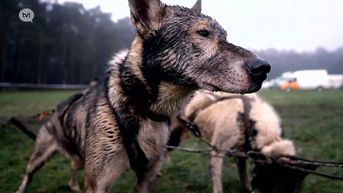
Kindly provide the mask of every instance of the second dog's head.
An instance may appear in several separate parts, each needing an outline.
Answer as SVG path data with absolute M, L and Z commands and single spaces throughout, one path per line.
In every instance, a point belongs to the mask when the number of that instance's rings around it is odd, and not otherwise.
M 237 93 L 245 93 L 254 92 L 260 89 L 262 83 L 266 78 L 267 74 L 270 70 L 270 65 L 266 62 L 257 58 L 252 52 L 241 47 L 233 45 L 227 41 L 227 33 L 216 21 L 209 17 L 201 14 L 201 2 L 198 0 L 192 9 L 179 6 L 169 6 L 162 3 L 158 0 L 129 0 L 132 21 L 137 31 L 138 36 L 134 42 L 140 42 L 143 51 L 141 65 L 143 73 L 150 73 L 149 75 L 160 81 L 164 81 L 183 86 L 195 86 L 213 91 L 218 90 Z

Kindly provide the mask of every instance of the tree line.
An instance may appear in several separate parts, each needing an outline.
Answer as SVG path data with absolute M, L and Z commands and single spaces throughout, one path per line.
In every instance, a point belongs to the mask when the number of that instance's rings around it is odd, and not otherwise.
M 257 52 L 259 56 L 265 59 L 272 64 L 272 69 L 269 75 L 269 79 L 274 78 L 280 75 L 284 72 L 291 71 L 309 69 L 326 69 L 329 74 L 343 74 L 343 47 L 342 47 L 330 52 L 325 49 L 321 48 L 317 48 L 314 52 L 306 52 L 300 53 L 293 51 L 281 51 L 273 49 L 263 50 Z
M 129 18 L 124 18 L 114 23 L 111 19 L 111 15 L 107 13 L 103 13 L 99 7 L 91 9 L 85 9 L 82 4 L 76 3 L 72 3 L 58 4 L 53 1 L 25 0 L 0 0 L 0 82 L 29 83 L 78 84 L 84 84 L 88 82 L 93 78 L 103 74 L 106 69 L 108 61 L 113 57 L 114 53 L 129 46 L 135 35 L 135 31 L 132 26 Z M 322 68 L 327 69 L 329 73 L 343 73 L 343 48 L 330 52 L 324 49 L 320 48 L 313 52 L 298 53 L 293 51 L 280 51 L 272 49 L 257 51 L 258 55 L 267 60 L 272 64 L 272 71 L 269 78 L 274 78 L 283 72 L 304 69 L 315 69 Z M 19 21 L 18 14 L 22 8 L 31 8 L 35 13 L 35 17 L 32 23 L 26 23 Z
M 69 84 L 86 83 L 94 77 L 102 74 L 105 70 L 108 62 L 115 52 L 128 47 L 134 36 L 135 32 L 131 25 L 130 20 L 125 18 L 113 23 L 110 14 L 102 12 L 99 7 L 87 10 L 80 3 L 65 3 L 63 5 L 51 2 L 42 2 L 38 0 L 0 0 L 0 62 L 0 81 L 5 82 L 36 83 L 60 83 Z M 25 23 L 19 20 L 18 15 L 19 11 L 24 8 L 29 8 L 33 10 L 35 14 L 33 23 Z

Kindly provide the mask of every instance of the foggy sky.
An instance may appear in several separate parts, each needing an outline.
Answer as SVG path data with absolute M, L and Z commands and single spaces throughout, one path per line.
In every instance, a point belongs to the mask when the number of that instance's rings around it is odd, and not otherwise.
M 203 9 L 203 13 L 210 16 L 218 21 L 228 32 L 228 40 L 233 43 L 248 48 L 258 50 L 272 48 L 288 50 L 305 51 L 312 51 L 319 47 L 323 47 L 329 50 L 334 50 L 339 47 L 343 46 L 343 0 L 242 0 L 202 0 Z M 111 13 L 113 21 L 129 16 L 129 10 L 127 0 L 71 0 L 73 1 L 83 3 L 86 8 L 92 8 L 100 4 L 102 11 Z M 195 0 L 161 0 L 170 5 L 175 4 L 190 7 L 194 4 Z M 59 0 L 59 2 L 71 1 L 70 0 Z

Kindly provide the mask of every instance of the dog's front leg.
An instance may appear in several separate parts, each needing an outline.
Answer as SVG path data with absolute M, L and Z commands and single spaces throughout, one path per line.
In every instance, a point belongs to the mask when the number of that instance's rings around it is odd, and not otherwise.
M 110 188 L 115 180 L 125 171 L 129 169 L 129 161 L 126 153 L 123 147 L 118 147 L 116 152 L 108 152 L 103 149 L 95 150 L 95 152 L 91 152 L 86 156 L 85 165 L 85 193 L 105 193 L 109 192 Z
M 156 182 L 156 179 L 160 170 L 163 161 L 161 158 L 149 165 L 151 166 L 146 169 L 141 171 L 136 171 L 137 179 L 138 179 L 137 192 L 140 193 L 152 193 Z
M 77 179 L 77 175 L 78 171 L 82 168 L 83 164 L 80 158 L 76 155 L 72 155 L 70 159 L 71 163 L 71 176 L 69 182 L 69 186 L 72 191 L 76 192 L 80 192 L 80 187 Z
M 209 157 L 209 166 L 211 179 L 212 185 L 213 193 L 223 193 L 222 180 L 222 173 L 223 161 L 223 157 L 224 155 L 217 153 L 219 152 L 213 151 L 212 151 Z
M 253 192 L 251 190 L 250 180 L 249 176 L 248 169 L 246 161 L 246 158 L 237 158 L 237 162 L 238 170 L 239 177 L 241 182 L 242 190 L 243 193 L 249 193 Z

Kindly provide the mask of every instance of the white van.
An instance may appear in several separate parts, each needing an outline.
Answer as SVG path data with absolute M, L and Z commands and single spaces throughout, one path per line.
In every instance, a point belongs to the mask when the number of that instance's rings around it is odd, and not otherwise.
M 293 74 L 293 78 L 295 78 L 301 90 L 302 89 L 315 89 L 320 90 L 325 89 L 330 87 L 329 84 L 329 80 L 327 71 L 324 69 L 318 69 L 314 70 L 303 70 L 295 71 Z
M 329 87 L 335 89 L 342 88 L 343 86 L 343 75 L 341 74 L 329 74 L 328 77 Z

